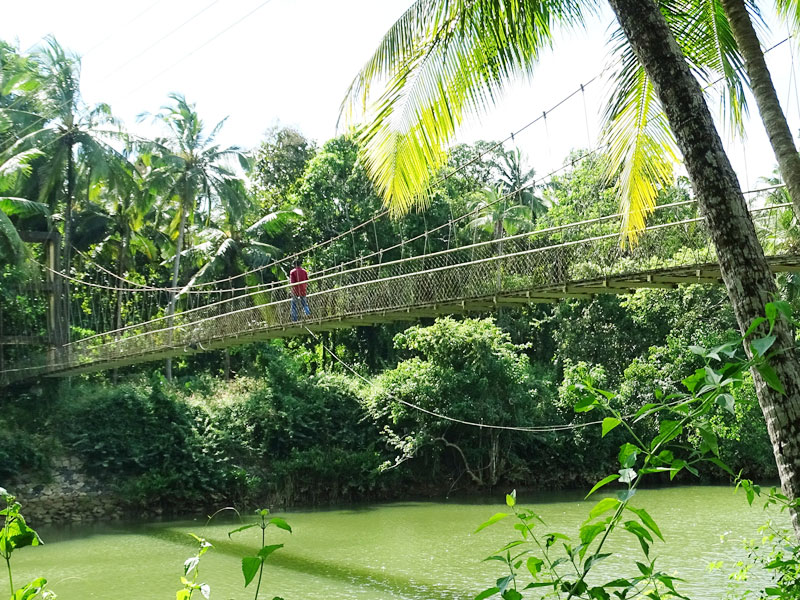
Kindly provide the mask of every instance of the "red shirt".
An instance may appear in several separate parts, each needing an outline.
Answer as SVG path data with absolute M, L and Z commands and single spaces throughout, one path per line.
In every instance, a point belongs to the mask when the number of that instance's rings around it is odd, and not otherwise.
M 299 283 L 301 284 L 292 286 L 292 291 L 295 296 L 306 296 L 307 287 L 308 283 L 301 283 L 309 280 L 308 273 L 303 268 L 298 266 L 293 269 L 290 273 L 290 283 Z

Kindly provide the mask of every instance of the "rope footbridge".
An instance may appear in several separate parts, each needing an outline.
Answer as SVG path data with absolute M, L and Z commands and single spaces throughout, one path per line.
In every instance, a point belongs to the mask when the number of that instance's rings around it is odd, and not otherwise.
M 567 297 L 590 298 L 596 294 L 618 294 L 641 288 L 673 288 L 680 284 L 721 282 L 719 268 L 704 220 L 699 217 L 679 219 L 674 215 L 694 211 L 693 201 L 658 206 L 654 220 L 664 221 L 647 228 L 634 248 L 621 247 L 618 214 L 384 262 L 380 256 L 355 261 L 311 275 L 308 284 L 310 315 L 291 320 L 291 285 L 283 282 L 241 288 L 236 295 L 199 307 L 83 337 L 1 370 L 0 379 L 4 384 L 39 376 L 63 376 L 93 372 L 252 342 L 322 331 L 447 314 L 490 311 L 501 306 L 555 302 Z M 800 250 L 784 226 L 792 206 L 783 203 L 750 211 L 760 240 L 774 272 L 800 271 Z

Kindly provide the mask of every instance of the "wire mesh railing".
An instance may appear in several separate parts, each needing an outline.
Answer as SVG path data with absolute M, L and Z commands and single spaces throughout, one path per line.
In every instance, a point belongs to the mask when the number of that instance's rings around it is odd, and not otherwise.
M 606 280 L 640 278 L 652 273 L 670 271 L 677 272 L 715 264 L 716 258 L 703 218 L 693 216 L 693 202 L 685 202 L 659 207 L 655 220 L 658 224 L 648 227 L 634 248 L 620 245 L 618 214 L 392 261 L 350 265 L 349 269 L 331 270 L 308 280 L 309 317 L 299 311 L 300 321 L 292 320 L 292 285 L 285 283 L 259 288 L 193 309 L 85 337 L 43 355 L 38 362 L 12 367 L 1 374 L 9 381 L 43 373 L 54 375 L 107 368 L 175 355 L 187 351 L 228 346 L 249 340 L 297 334 L 306 328 L 354 325 L 366 318 L 373 321 L 423 313 L 432 309 L 455 312 L 494 299 L 549 299 L 564 295 L 571 289 Z M 774 257 L 799 254 L 783 223 L 790 206 L 782 204 L 752 210 L 752 217 L 766 255 Z M 628 287 L 636 287 L 636 281 L 628 281 Z

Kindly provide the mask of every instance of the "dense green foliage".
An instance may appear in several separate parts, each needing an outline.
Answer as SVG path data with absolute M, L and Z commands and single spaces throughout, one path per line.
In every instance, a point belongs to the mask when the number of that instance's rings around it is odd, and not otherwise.
M 696 285 L 669 290 L 656 289 L 498 311 L 472 319 L 457 318 L 359 328 L 175 359 L 173 383 L 164 382 L 149 364 L 81 378 L 55 392 L 49 382 L 39 397 L 22 388 L 16 401 L 3 400 L 2 435 L 21 429 L 33 433 L 21 443 L 0 445 L 2 477 L 33 470 L 46 471 L 48 454 L 74 453 L 136 506 L 210 506 L 222 499 L 312 503 L 490 488 L 506 484 L 524 487 L 571 487 L 591 481 L 616 461 L 614 432 L 605 440 L 573 412 L 573 384 L 587 377 L 619 391 L 616 409 L 627 415 L 651 399 L 654 387 L 670 393 L 684 373 L 701 366 L 685 349 L 690 345 L 711 346 L 736 338 L 734 319 L 721 288 Z M 177 94 L 163 110 L 166 137 L 153 143 L 127 139 L 120 130 L 112 136 L 126 147 L 113 168 L 93 168 L 77 147 L 63 186 L 40 186 L 41 166 L 64 156 L 19 155 L 28 146 L 20 134 L 29 124 L 13 110 L 24 104 L 37 114 L 47 108 L 21 84 L 2 95 L 2 155 L 22 160 L 14 176 L 0 180 L 0 191 L 44 202 L 51 213 L 22 212 L 8 202 L 1 207 L 19 231 L 44 228 L 66 233 L 64 220 L 48 218 L 72 202 L 71 234 L 79 253 L 62 256 L 78 279 L 103 268 L 128 280 L 159 286 L 190 286 L 219 277 L 237 276 L 345 230 L 382 210 L 380 198 L 368 180 L 354 136 L 344 135 L 318 145 L 289 128 L 270 130 L 260 147 L 249 153 L 219 150 L 193 106 Z M 615 184 L 603 172 L 601 157 L 572 153 L 568 170 L 534 186 L 535 175 L 520 152 L 487 141 L 454 148 L 448 165 L 430 192 L 428 209 L 397 220 L 382 218 L 312 254 L 305 265 L 311 272 L 390 248 L 376 260 L 389 260 L 521 231 L 548 228 L 615 212 Z M 721 412 L 711 417 L 724 459 L 750 477 L 773 477 L 776 469 L 750 381 L 736 390 L 736 414 Z M 1 329 L 43 336 L 46 301 L 18 289 L 37 272 L 35 265 L 3 266 Z M 130 295 L 112 294 L 97 302 L 92 288 L 71 288 L 72 302 L 104 328 L 163 314 L 171 295 L 164 294 L 157 314 Z M 57 93 L 59 80 L 50 81 L 45 63 L 61 60 L 61 73 L 76 73 L 78 62 L 53 43 L 27 57 L 3 45 L 2 74 Z M 659 205 L 688 200 L 686 182 L 680 181 L 660 194 Z M 693 206 L 676 206 L 656 213 L 659 220 L 695 217 Z M 683 251 L 687 240 L 675 238 L 659 250 L 665 260 Z M 281 268 L 266 268 L 246 277 L 267 281 L 286 277 Z M 0 346 L 0 360 L 19 361 L 27 347 Z M 92 122 L 76 94 L 71 110 Z M 72 336 L 94 333 L 73 319 Z M 614 223 L 598 224 L 598 234 L 613 233 Z M 251 157 L 235 168 L 221 159 Z M 42 248 L 33 245 L 28 253 L 41 262 Z M 248 167 L 248 190 L 236 173 Z M 438 227 L 465 213 L 453 226 Z M 179 308 L 193 299 L 180 295 Z M 791 296 L 792 279 L 783 282 Z
M 318 504 L 516 488 L 572 488 L 590 485 L 621 466 L 619 449 L 632 435 L 643 441 L 663 430 L 665 420 L 652 413 L 633 417 L 642 406 L 685 390 L 680 381 L 707 365 L 707 356 L 686 349 L 737 343 L 736 323 L 721 287 L 694 285 L 499 310 L 493 313 L 357 328 L 176 358 L 171 382 L 160 375 L 161 366 L 144 365 L 17 388 L 0 400 L 0 483 L 33 476 L 46 482 L 50 458 L 66 454 L 81 457 L 88 471 L 135 510 L 182 511 L 223 506 Z M 106 107 L 84 107 L 76 86 L 79 61 L 52 43 L 27 57 L 7 45 L 0 46 L 0 76 L 21 82 L 0 91 L 0 194 L 13 199 L 0 204 L 0 306 L 0 336 L 12 332 L 47 340 L 47 299 L 25 290 L 26 283 L 45 276 L 37 264 L 48 258 L 41 246 L 23 247 L 17 232 L 46 231 L 59 234 L 54 263 L 81 281 L 102 271 L 111 290 L 99 299 L 94 289 L 71 283 L 63 299 L 71 317 L 66 333 L 73 339 L 193 306 L 198 299 L 182 292 L 218 278 L 232 278 L 226 295 L 237 294 L 233 284 L 285 280 L 284 266 L 274 261 L 340 233 L 383 210 L 362 162 L 356 135 L 349 133 L 318 144 L 292 129 L 273 129 L 252 152 L 217 147 L 194 106 L 177 94 L 161 112 L 165 137 L 151 142 L 125 136 Z M 427 210 L 398 219 L 382 218 L 320 249 L 305 260 L 311 274 L 348 260 L 385 261 L 612 214 L 616 211 L 615 182 L 605 175 L 601 156 L 572 154 L 563 173 L 539 184 L 521 152 L 489 141 L 456 147 L 429 193 Z M 647 475 L 654 484 L 698 476 L 707 481 L 776 477 L 775 464 L 749 374 L 741 369 L 734 387 L 702 401 L 702 423 L 686 421 L 671 441 L 690 457 L 712 454 L 731 471 L 700 461 Z M 74 141 L 52 150 L 24 134 L 33 123 L 19 109 L 43 119 L 42 140 L 72 118 Z M 615 389 L 614 395 L 594 394 L 605 410 L 630 427 L 598 427 L 592 414 L 575 411 L 588 390 Z M 170 287 L 153 307 L 113 288 L 120 282 Z M 700 243 L 688 234 L 664 239 L 656 259 L 667 264 Z M 657 204 L 679 203 L 690 197 L 684 180 L 660 191 Z M 694 205 L 678 205 L 657 212 L 655 222 L 696 217 Z M 0 364 L 23 362 L 27 346 L 0 345 Z M 195 569 L 185 571 L 185 596 L 204 589 Z M 247 583 L 263 568 L 265 556 L 250 556 L 244 575 Z M 646 518 L 636 526 L 609 520 L 648 543 Z M 798 301 L 796 281 L 790 275 L 780 281 L 788 300 Z M 672 581 L 652 568 L 634 584 Z M 616 232 L 611 220 L 593 225 L 598 236 Z M 789 218 L 781 224 L 790 240 L 798 234 Z M 553 580 L 583 593 L 581 581 Z M 514 599 L 509 579 L 496 591 Z M 70 102 L 56 110 L 58 94 L 67 95 Z M 598 552 L 578 556 L 585 567 Z

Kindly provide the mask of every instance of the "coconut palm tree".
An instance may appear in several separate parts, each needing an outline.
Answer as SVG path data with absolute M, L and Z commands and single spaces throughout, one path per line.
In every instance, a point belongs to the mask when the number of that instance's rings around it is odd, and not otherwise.
M 744 61 L 744 65 L 759 112 L 778 163 L 780 173 L 787 186 L 796 214 L 800 218 L 800 158 L 784 113 L 782 109 L 769 72 L 754 24 L 753 17 L 759 22 L 760 18 L 757 7 L 752 0 L 720 0 L 734 37 Z M 780 15 L 789 22 L 795 32 L 800 31 L 800 3 L 795 0 L 776 0 L 775 4 Z
M 178 297 L 184 296 L 196 284 L 209 279 L 226 280 L 221 286 L 221 292 L 226 285 L 228 289 L 226 297 L 231 298 L 242 294 L 244 286 L 262 284 L 262 279 L 251 271 L 259 269 L 258 273 L 264 273 L 266 267 L 282 254 L 282 250 L 265 240 L 284 231 L 287 226 L 303 215 L 301 209 L 289 209 L 271 212 L 249 227 L 243 228 L 243 220 L 234 220 L 226 212 L 226 217 L 218 227 L 206 226 L 194 236 L 198 241 L 189 254 L 195 258 L 199 268 L 179 293 Z M 225 378 L 230 379 L 230 350 L 225 349 L 223 353 Z
M 580 26 L 587 10 L 592 11 L 598 3 L 585 0 L 447 2 L 443 0 L 417 0 L 391 29 L 350 88 L 349 99 L 367 102 L 373 82 L 380 79 L 388 82 L 375 103 L 370 124 L 364 130 L 365 162 L 389 206 L 397 213 L 408 209 L 427 185 L 430 167 L 439 168 L 446 156 L 445 148 L 467 112 L 489 109 L 492 100 L 516 74 L 529 74 L 557 21 Z M 608 0 L 629 46 L 628 52 L 640 65 L 626 72 L 634 78 L 627 87 L 653 90 L 642 98 L 656 98 L 660 107 L 644 104 L 623 113 L 640 116 L 633 124 L 642 129 L 644 120 L 654 120 L 663 136 L 673 137 L 682 154 L 719 259 L 721 271 L 739 326 L 744 333 L 764 312 L 764 306 L 778 291 L 758 240 L 734 171 L 725 153 L 695 75 L 703 73 L 705 54 L 688 45 L 684 54 L 667 20 L 676 16 L 674 3 L 648 0 Z M 800 498 L 800 367 L 791 329 L 779 319 L 774 328 L 775 344 L 784 351 L 770 361 L 769 371 L 753 371 L 757 392 L 768 427 L 784 491 L 791 498 Z M 651 148 L 656 163 L 641 162 L 630 171 L 651 170 L 650 181 L 666 178 L 665 159 Z M 631 197 L 646 209 L 647 190 Z M 614 158 L 624 157 L 624 144 L 619 144 Z M 792 520 L 799 535 L 800 524 L 795 513 Z M 658 120 L 656 108 L 663 108 L 665 116 Z M 686 32 L 685 20 L 678 29 Z
M 216 138 L 224 123 L 223 119 L 207 134 L 194 104 L 189 104 L 181 94 L 170 94 L 171 104 L 166 106 L 153 118 L 167 129 L 169 135 L 142 146 L 146 152 L 152 154 L 156 172 L 169 181 L 165 195 L 174 205 L 176 210 L 170 226 L 170 235 L 175 241 L 171 285 L 172 289 L 167 316 L 172 316 L 175 312 L 181 263 L 187 226 L 193 222 L 197 210 L 204 210 L 208 216 L 216 206 L 223 206 L 230 219 L 235 222 L 240 221 L 249 202 L 243 182 L 228 164 L 229 159 L 237 159 L 245 171 L 249 166 L 248 160 L 238 147 L 222 148 L 216 144 Z M 166 376 L 171 379 L 171 359 L 167 359 Z
M 536 219 L 549 210 L 546 200 L 535 194 L 535 169 L 523 167 L 524 158 L 520 150 L 516 149 L 512 151 L 500 151 L 497 159 L 493 160 L 494 166 L 497 171 L 497 178 L 502 187 L 502 191 L 510 199 L 511 203 L 528 207 L 530 214 L 526 216 L 535 223 Z
M 506 234 L 513 235 L 522 231 L 532 229 L 535 223 L 534 214 L 529 205 L 519 204 L 513 196 L 501 200 L 504 195 L 503 191 L 496 189 L 487 189 L 472 194 L 467 203 L 468 209 L 477 214 L 468 224 L 469 228 L 486 232 L 490 234 L 492 239 L 499 240 Z
M 17 195 L 48 205 L 51 214 L 62 222 L 61 270 L 68 273 L 71 266 L 73 216 L 79 172 L 85 173 L 87 185 L 102 180 L 112 187 L 131 178 L 131 166 L 124 155 L 114 146 L 114 142 L 123 143 L 123 137 L 108 105 L 100 104 L 90 107 L 83 102 L 79 90 L 80 58 L 64 50 L 54 38 L 47 38 L 45 45 L 33 52 L 30 59 L 36 70 L 34 86 L 28 91 L 29 107 L 14 103 L 0 108 L 0 119 L 10 123 L 5 140 L 8 145 L 0 158 L 13 159 L 35 149 L 42 153 L 34 162 L 32 176 L 25 178 Z M 63 288 L 64 318 L 69 319 L 69 286 L 65 283 Z M 69 323 L 65 322 L 65 332 L 69 332 Z
M 150 232 L 146 231 L 147 225 L 154 220 L 160 182 L 152 176 L 152 170 L 145 159 L 140 158 L 135 165 L 135 177 L 131 179 L 126 187 L 118 186 L 113 190 L 101 182 L 90 188 L 90 202 L 76 215 L 74 232 L 75 248 L 86 249 L 94 245 L 94 254 L 106 256 L 110 264 L 116 264 L 117 286 L 116 305 L 112 327 L 119 330 L 123 325 L 122 312 L 125 284 L 124 280 L 137 255 L 141 254 L 151 261 L 158 258 L 158 250 Z
M 13 193 L 19 186 L 18 181 L 31 173 L 31 161 L 40 155 L 40 150 L 31 150 L 16 155 L 12 158 L 0 163 L 0 261 L 18 265 L 22 263 L 26 255 L 25 247 L 10 217 L 16 216 L 22 218 L 34 216 L 44 216 L 49 218 L 50 213 L 46 204 L 18 197 L 2 194 Z

